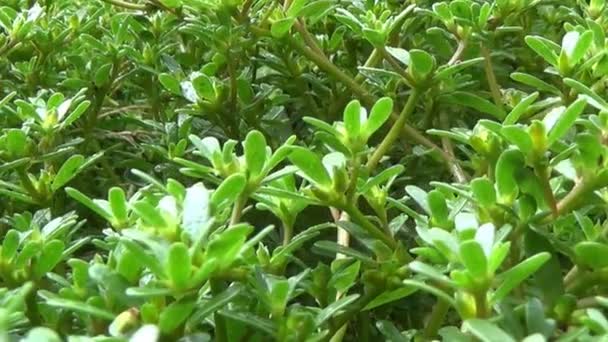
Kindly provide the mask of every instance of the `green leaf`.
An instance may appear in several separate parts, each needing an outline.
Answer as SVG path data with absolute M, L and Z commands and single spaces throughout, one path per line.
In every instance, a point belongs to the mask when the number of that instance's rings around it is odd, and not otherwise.
M 164 5 L 169 8 L 176 8 L 180 6 L 181 6 L 181 0 L 160 0 L 160 2 Z
M 360 133 L 361 115 L 362 109 L 359 100 L 354 100 L 349 102 L 344 111 L 343 118 L 344 122 L 344 126 L 349 137 L 353 139 L 357 139 Z
M 519 188 L 517 180 L 515 176 L 516 171 L 519 170 L 524 163 L 524 159 L 520 151 L 515 149 L 508 149 L 501 154 L 496 164 L 495 176 L 497 191 L 501 202 L 506 203 L 510 203 L 514 201 L 519 191 Z
M 89 304 L 82 302 L 67 299 L 57 298 L 50 298 L 45 301 L 44 304 L 47 305 L 70 311 L 73 311 L 90 315 L 97 318 L 103 319 L 108 321 L 112 321 L 115 317 L 113 313 Z
M 483 250 L 481 246 L 477 241 L 470 240 L 463 242 L 460 246 L 460 254 L 461 260 L 464 265 L 471 275 L 475 278 L 485 279 L 487 276 L 488 267 L 487 266 L 487 260 Z
M 167 226 L 167 223 L 159 211 L 153 205 L 148 202 L 144 201 L 138 201 L 131 206 L 133 210 L 142 220 L 145 224 L 157 228 L 163 228 Z
M 10 229 L 5 235 L 2 243 L 1 254 L 1 258 L 6 261 L 10 262 L 15 255 L 19 246 L 20 242 L 19 232 L 14 229 Z
M 381 320 L 376 322 L 376 326 L 385 338 L 385 341 L 390 342 L 406 342 L 408 341 L 399 331 L 391 321 L 385 320 Z
M 558 62 L 558 58 L 557 53 L 560 48 L 557 44 L 545 38 L 538 36 L 526 36 L 525 39 L 526 44 L 545 60 L 545 61 L 554 66 L 557 66 Z
M 353 295 L 346 296 L 341 298 L 327 306 L 317 314 L 315 321 L 316 325 L 319 326 L 339 312 L 341 310 L 356 300 L 360 296 L 357 294 L 351 294 Z
M 496 192 L 494 188 L 494 184 L 490 180 L 486 178 L 477 178 L 471 181 L 471 188 L 474 197 L 477 201 L 480 206 L 484 207 L 488 207 L 496 203 Z
M 387 52 L 404 65 L 406 66 L 410 64 L 410 56 L 408 52 L 405 49 L 386 46 L 385 48 Z
M 189 301 L 184 300 L 180 301 L 176 301 L 172 303 L 161 311 L 159 318 L 158 325 L 162 332 L 168 334 L 172 332 L 180 326 L 189 316 L 194 309 L 196 303 Z
M 337 131 L 333 126 L 322 120 L 321 120 L 311 117 L 306 116 L 301 119 L 308 124 L 325 131 L 336 136 L 338 136 L 339 133 Z
M 421 80 L 425 79 L 433 70 L 435 67 L 435 62 L 434 58 L 430 54 L 425 51 L 421 50 L 414 49 L 409 51 L 410 59 L 410 64 L 409 68 L 411 73 L 416 79 Z
M 353 262 L 348 266 L 338 270 L 334 272 L 328 284 L 336 289 L 340 293 L 344 293 L 351 287 L 355 284 L 360 271 L 361 262 L 357 260 L 358 261 Z
M 174 287 L 179 290 L 186 289 L 189 283 L 191 272 L 191 261 L 187 247 L 182 242 L 177 242 L 170 245 L 166 268 L 166 273 L 169 277 Z
M 432 218 L 439 223 L 444 223 L 448 221 L 449 211 L 445 198 L 442 192 L 438 190 L 433 190 L 428 193 L 427 198 L 428 206 L 430 210 Z
M 294 17 L 288 17 L 276 21 L 272 23 L 271 28 L 271 32 L 272 36 L 276 38 L 280 38 L 284 36 L 288 33 L 295 22 L 296 18 Z
M 501 130 L 501 134 L 512 144 L 516 146 L 525 154 L 530 153 L 534 148 L 532 139 L 529 134 L 524 128 L 524 126 L 518 125 L 504 125 Z
M 59 240 L 51 240 L 43 245 L 42 251 L 35 264 L 33 269 L 33 273 L 36 278 L 41 278 L 47 273 L 53 270 L 60 261 L 65 247 L 63 242 Z
M 218 267 L 222 269 L 230 266 L 239 255 L 246 240 L 247 236 L 252 231 L 252 227 L 248 225 L 236 225 L 218 234 L 214 234 L 207 247 L 205 254 L 205 260 L 209 260 L 214 259 L 218 261 Z
M 62 129 L 69 126 L 84 114 L 89 107 L 90 107 L 91 103 L 91 102 L 87 100 L 80 103 L 62 122 L 60 128 Z
M 211 202 L 215 208 L 219 207 L 227 203 L 233 203 L 241 193 L 244 189 L 246 184 L 246 178 L 241 174 L 233 174 L 224 180 L 213 193 L 211 197 Z
M 321 160 L 317 154 L 303 147 L 294 147 L 288 157 L 289 160 L 303 172 L 306 177 L 318 187 L 326 188 L 330 188 L 332 184 L 332 181 Z
M 85 159 L 82 155 L 74 155 L 64 162 L 55 176 L 51 185 L 51 189 L 53 192 L 57 190 L 66 184 L 74 177 L 78 174 L 80 167 L 85 163 Z
M 576 31 L 570 31 L 563 37 L 562 48 L 568 57 L 568 61 L 571 67 L 572 66 L 576 65 L 581 58 L 583 58 L 586 53 L 593 42 L 593 35 L 592 31 L 586 31 L 582 34 L 580 34 Z
M 389 290 L 384 292 L 375 298 L 365 306 L 362 310 L 363 311 L 371 310 L 378 307 L 404 298 L 416 292 L 417 288 L 409 286 L 404 286 L 398 288 L 394 290 Z
M 107 63 L 98 68 L 94 76 L 94 82 L 96 86 L 100 88 L 106 86 L 110 79 L 110 75 L 111 75 L 113 69 L 113 65 L 111 63 Z
M 568 78 L 564 78 L 563 81 L 566 85 L 572 88 L 587 99 L 588 103 L 598 109 L 604 111 L 608 111 L 608 103 L 601 97 L 585 85 L 573 79 Z
M 412 280 L 408 279 L 401 282 L 405 285 L 409 287 L 427 292 L 435 296 L 444 300 L 452 306 L 455 307 L 456 304 L 453 298 L 445 292 L 433 286 L 431 286 L 417 280 Z
M 468 107 L 472 108 L 480 112 L 489 114 L 502 121 L 505 115 L 503 111 L 493 103 L 481 97 L 471 93 L 467 92 L 460 91 L 456 91 L 445 97 L 449 103 L 462 105 Z
M 566 109 L 551 129 L 548 134 L 547 140 L 548 146 L 550 146 L 567 133 L 586 106 L 587 102 L 584 98 L 579 98 Z
M 499 275 L 497 277 L 500 281 L 500 285 L 492 295 L 490 300 L 492 303 L 496 303 L 500 301 L 505 297 L 516 287 L 535 272 L 545 263 L 550 259 L 551 255 L 545 252 L 541 252 L 526 259 L 510 269 Z
M 426 213 L 431 214 L 430 208 L 429 208 L 427 199 L 428 195 L 425 191 L 416 186 L 410 185 L 411 186 L 406 186 L 405 191 Z
M 433 79 L 440 80 L 444 80 L 470 66 L 480 63 L 484 61 L 484 57 L 476 58 L 456 63 L 456 64 L 445 67 L 440 67 L 436 73 Z
M 561 296 L 565 293 L 561 264 L 557 256 L 557 252 L 548 238 L 531 229 L 527 229 L 524 236 L 524 244 L 526 255 L 530 256 L 546 252 L 551 254 L 551 258 L 542 266 L 536 271 L 532 280 L 533 285 L 541 291 L 543 302 L 548 305 L 552 305 L 558 301 Z
M 506 117 L 504 121 L 503 120 L 503 125 L 511 125 L 516 123 L 519 119 L 536 99 L 538 98 L 539 94 L 538 92 L 534 92 L 520 101 L 511 111 Z
M 247 164 L 247 169 L 251 178 L 257 177 L 261 172 L 266 162 L 266 140 L 263 134 L 256 130 L 253 130 L 247 134 L 244 144 L 244 152 Z
M 112 214 L 118 223 L 122 223 L 127 222 L 128 218 L 128 213 L 126 196 L 124 192 L 121 188 L 117 187 L 113 187 L 109 190 L 108 195 L 109 203 L 112 210 Z
M 68 195 L 87 207 L 102 217 L 107 221 L 112 221 L 113 217 L 112 213 L 105 208 L 96 203 L 87 196 L 82 193 L 76 189 L 70 187 L 66 187 L 65 190 Z
M 376 102 L 372 108 L 364 129 L 366 136 L 369 137 L 381 127 L 386 121 L 390 116 L 393 110 L 393 102 L 391 98 L 387 97 L 383 97 Z
M 19 129 L 9 129 L 6 133 L 6 149 L 12 157 L 19 157 L 24 156 L 26 150 L 27 144 L 27 135 L 23 130 Z
M 308 0 L 295 0 L 291 2 L 291 3 L 285 14 L 286 14 L 287 17 L 294 17 L 298 16 L 303 7 L 307 4 Z
M 198 306 L 197 310 L 193 313 L 189 319 L 189 321 L 194 322 L 200 322 L 204 319 L 218 310 L 225 307 L 235 298 L 242 292 L 244 286 L 240 286 L 238 283 L 231 286 L 219 294 L 213 296 L 212 298 L 197 305 Z
M 201 74 L 196 77 L 192 79 L 192 85 L 200 99 L 204 99 L 209 101 L 213 101 L 216 97 L 215 88 L 212 79 L 208 76 L 204 74 Z
M 441 273 L 434 267 L 425 263 L 418 261 L 413 261 L 408 264 L 408 268 L 417 273 L 425 276 L 433 280 L 448 286 L 452 286 L 454 285 L 450 278 L 445 275 Z
M 543 91 L 557 95 L 561 94 L 560 90 L 554 86 L 549 84 L 534 76 L 526 73 L 514 72 L 509 76 L 514 80 L 521 83 L 528 85 L 536 90 Z
M 608 254 L 608 245 L 602 243 L 590 241 L 586 241 L 579 243 L 575 246 L 574 250 L 576 254 L 578 261 L 579 262 L 594 269 L 600 269 L 604 268 L 608 266 L 608 258 L 604 257 Z
M 516 342 L 513 338 L 497 326 L 489 321 L 478 319 L 469 319 L 463 323 L 463 330 L 469 332 L 481 341 L 484 342 L 494 342 L 498 341 L 505 342 Z
M 173 75 L 166 73 L 161 73 L 158 77 L 160 82 L 167 90 L 176 95 L 181 95 L 182 93 L 180 83 Z

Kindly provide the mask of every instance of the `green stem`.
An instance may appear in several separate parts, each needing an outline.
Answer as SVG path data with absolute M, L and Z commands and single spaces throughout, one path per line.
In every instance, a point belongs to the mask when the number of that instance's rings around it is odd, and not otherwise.
M 248 196 L 246 193 L 242 193 L 238 198 L 233 208 L 232 214 L 231 215 L 230 224 L 231 226 L 237 224 L 240 220 L 244 208 L 248 198 Z
M 330 331 L 326 338 L 320 341 L 330 341 L 338 332 L 344 326 L 356 315 L 360 313 L 362 309 L 374 299 L 376 298 L 380 291 L 379 290 L 375 290 L 364 294 L 364 295 L 357 300 L 351 308 L 351 309 L 336 317 L 333 322 L 333 327 Z
M 13 39 L 9 39 L 1 48 L 0 46 L 0 56 L 1 56 L 7 53 L 18 44 L 18 41 Z
M 438 298 L 436 303 L 434 306 L 429 319 L 424 330 L 423 335 L 427 340 L 432 340 L 436 336 L 439 329 L 443 324 L 446 315 L 450 308 L 450 304 L 442 298 Z
M 30 178 L 25 170 L 20 168 L 17 171 L 21 184 L 29 194 L 35 201 L 40 202 L 42 201 L 41 195 L 32 182 Z
M 369 107 L 373 105 L 375 100 L 359 83 L 338 68 L 332 63 L 321 56 L 316 55 L 313 51 L 305 47 L 297 41 L 291 39 L 287 41 L 293 48 L 308 58 L 322 70 L 334 77 L 348 87 L 365 105 Z M 444 161 L 447 167 L 451 167 L 455 162 L 454 158 L 447 154 L 438 146 L 413 127 L 405 123 L 402 129 L 403 135 L 410 138 L 415 142 L 437 152 Z M 262 36 L 272 37 L 269 31 L 253 25 L 248 26 L 252 32 L 257 35 Z M 393 113 L 391 117 L 393 120 L 397 120 L 397 114 Z
M 291 240 L 293 233 L 293 225 L 294 224 L 290 223 L 283 222 L 283 240 L 282 242 L 283 246 L 286 246 Z
M 458 183 L 465 183 L 468 181 L 469 177 L 465 171 L 461 167 L 454 155 L 454 151 L 453 146 L 451 139 L 446 137 L 442 137 L 441 142 L 442 140 L 443 149 L 446 154 L 450 155 L 452 162 L 449 162 L 450 171 Z M 439 119 L 441 128 L 445 130 L 449 130 L 449 126 L 448 117 L 445 111 L 441 111 Z
M 358 224 L 367 232 L 373 237 L 383 242 L 393 249 L 397 248 L 397 242 L 391 237 L 387 235 L 382 231 L 377 228 L 373 223 L 369 221 L 353 203 L 349 203 L 342 209 L 347 212 L 353 221 Z
M 216 342 L 228 342 L 227 327 L 225 319 L 221 314 L 216 312 L 214 315 L 215 329 L 214 333 Z M 212 294 L 215 296 L 219 295 L 222 292 L 223 288 L 222 284 L 216 280 L 210 280 L 210 286 Z
M 498 83 L 495 75 L 490 53 L 488 49 L 482 44 L 481 47 L 481 53 L 484 58 L 484 67 L 488 84 L 494 101 L 497 107 L 502 111 L 504 111 L 502 100 L 502 97 L 499 84 Z
M 375 168 L 382 157 L 386 154 L 388 150 L 399 137 L 402 130 L 405 125 L 408 118 L 414 110 L 419 96 L 419 91 L 415 88 L 413 88 L 405 106 L 386 136 L 372 155 L 368 161 L 366 166 L 370 172 Z
M 489 315 L 489 310 L 487 300 L 486 291 L 480 291 L 474 295 L 476 307 L 476 314 L 477 318 L 487 318 Z
M 120 0 L 101 0 L 112 5 L 128 9 L 137 10 L 146 10 L 148 6 L 140 4 L 136 4 Z
M 552 212 L 554 218 L 557 218 L 558 212 L 557 202 L 553 193 L 550 183 L 550 173 L 548 167 L 545 165 L 539 165 L 535 167 L 535 171 L 540 180 L 542 188 L 543 188 L 543 192 L 545 199 L 549 205 Z

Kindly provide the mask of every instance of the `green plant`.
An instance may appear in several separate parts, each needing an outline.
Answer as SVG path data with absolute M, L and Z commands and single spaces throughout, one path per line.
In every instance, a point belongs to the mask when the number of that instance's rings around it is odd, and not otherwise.
M 0 340 L 30 341 L 207 341 L 427 341 L 595 341 L 608 339 L 607 233 L 608 171 L 608 101 L 606 97 L 608 11 L 605 1 L 479 0 L 434 1 L 232 0 L 5 0 L 0 7 L 0 305 Z

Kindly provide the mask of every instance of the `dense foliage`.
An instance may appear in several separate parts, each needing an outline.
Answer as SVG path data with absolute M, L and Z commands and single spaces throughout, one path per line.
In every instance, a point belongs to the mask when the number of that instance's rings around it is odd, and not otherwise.
M 0 341 L 368 341 L 373 339 L 391 341 L 608 341 L 608 95 L 608 4 L 603 0 L 461 0 L 441 2 L 414 0 L 2 0 L 0 14 Z

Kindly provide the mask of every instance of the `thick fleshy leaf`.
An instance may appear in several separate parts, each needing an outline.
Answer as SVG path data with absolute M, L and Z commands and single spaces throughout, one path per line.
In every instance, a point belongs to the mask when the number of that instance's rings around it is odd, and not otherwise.
M 266 140 L 263 134 L 256 130 L 255 130 L 248 133 L 245 139 L 244 146 L 244 151 L 247 164 L 247 168 L 250 177 L 257 177 L 261 172 L 265 164 L 266 160 Z
M 554 66 L 557 66 L 557 62 L 558 58 L 557 54 L 560 48 L 557 44 L 545 38 L 538 36 L 526 36 L 525 39 L 526 44 L 545 60 L 545 61 Z
M 332 181 L 319 156 L 313 152 L 303 147 L 292 147 L 292 150 L 288 157 L 291 162 L 300 169 L 305 176 L 316 185 L 319 187 L 327 188 L 331 187 Z
M 464 322 L 463 327 L 464 330 L 469 332 L 481 341 L 484 342 L 494 342 L 498 341 L 505 342 L 516 342 L 511 336 L 501 329 L 495 324 L 485 320 L 477 319 L 471 319 Z
M 567 133 L 586 106 L 587 102 L 584 98 L 580 98 L 569 106 L 563 113 L 556 122 L 551 129 L 548 134 L 547 141 L 548 145 L 550 146 Z
M 460 254 L 461 260 L 464 265 L 473 277 L 482 279 L 486 277 L 487 273 L 487 260 L 484 251 L 480 245 L 477 241 L 470 240 L 465 242 L 460 245 Z
M 550 259 L 550 253 L 542 252 L 526 259 L 517 265 L 496 277 L 500 280 L 500 284 L 491 297 L 491 302 L 496 303 L 500 301 L 522 282 L 529 277 L 541 267 L 546 262 Z
M 519 119 L 536 99 L 538 98 L 539 94 L 538 92 L 534 92 L 523 99 L 515 106 L 507 116 L 503 122 L 504 125 L 511 125 L 516 123 Z
M 360 133 L 361 123 L 361 113 L 362 109 L 359 101 L 353 100 L 347 105 L 344 111 L 343 118 L 344 122 L 344 126 L 349 137 L 354 138 L 358 137 Z
M 589 241 L 585 241 L 580 243 L 575 246 L 575 252 L 579 262 L 594 269 L 600 269 L 608 267 L 608 258 L 605 257 L 608 255 L 608 245 L 602 243 Z
M 85 158 L 81 155 L 74 155 L 65 162 L 63 164 L 55 176 L 51 185 L 51 188 L 54 192 L 69 182 L 72 178 L 76 176 L 79 171 L 81 167 L 85 162 Z

